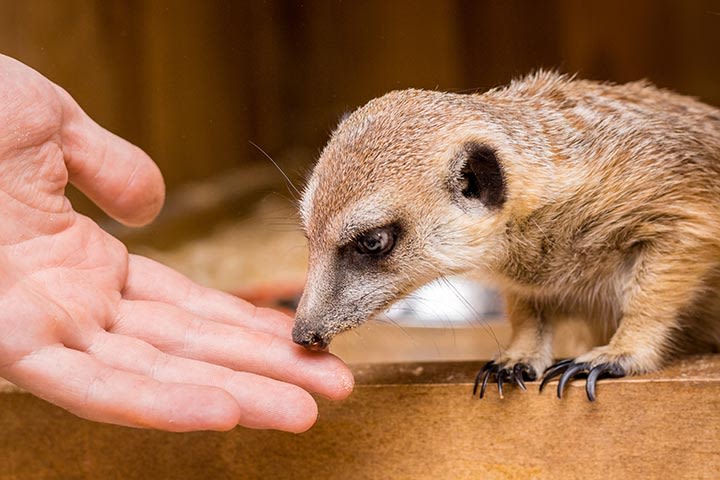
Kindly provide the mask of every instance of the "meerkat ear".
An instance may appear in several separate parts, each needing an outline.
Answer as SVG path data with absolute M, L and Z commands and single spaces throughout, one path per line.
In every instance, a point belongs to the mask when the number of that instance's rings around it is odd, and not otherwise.
M 468 199 L 479 201 L 488 208 L 500 208 L 504 204 L 506 196 L 506 187 L 502 168 L 493 149 L 485 145 L 476 143 L 470 143 L 465 146 L 463 165 L 460 172 L 461 176 L 460 188 L 462 196 Z

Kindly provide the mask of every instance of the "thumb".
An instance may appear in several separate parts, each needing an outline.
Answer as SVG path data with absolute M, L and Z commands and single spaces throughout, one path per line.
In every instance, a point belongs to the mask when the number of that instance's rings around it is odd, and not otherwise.
M 124 224 L 131 226 L 140 226 L 151 222 L 159 212 L 164 201 L 165 187 L 160 171 L 151 158 L 139 148 L 99 126 L 83 111 L 66 91 L 59 87 L 55 86 L 61 101 L 63 112 L 63 123 L 61 129 L 62 148 L 71 182 L 109 215 Z

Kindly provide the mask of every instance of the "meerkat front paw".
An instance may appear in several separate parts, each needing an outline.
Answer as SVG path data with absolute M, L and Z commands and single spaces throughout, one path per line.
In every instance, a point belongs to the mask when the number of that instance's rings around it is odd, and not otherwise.
M 596 401 L 596 381 L 601 378 L 619 378 L 636 373 L 642 373 L 653 369 L 646 366 L 642 361 L 631 354 L 612 352 L 609 346 L 598 347 L 575 359 L 568 359 L 557 362 L 546 370 L 543 375 L 543 379 L 540 385 L 540 393 L 544 389 L 545 385 L 554 378 L 559 377 L 557 389 L 557 395 L 560 399 L 568 382 L 577 377 L 586 377 L 586 394 L 590 401 Z
M 528 389 L 527 388 L 524 381 L 536 381 L 540 376 L 540 374 L 550 362 L 542 359 L 514 358 L 510 356 L 504 355 L 485 364 L 476 376 L 473 391 L 473 395 L 479 392 L 479 398 L 483 398 L 488 384 L 491 379 L 497 382 L 498 391 L 500 398 L 504 398 L 503 389 L 503 385 L 507 383 L 516 385 L 524 391 Z

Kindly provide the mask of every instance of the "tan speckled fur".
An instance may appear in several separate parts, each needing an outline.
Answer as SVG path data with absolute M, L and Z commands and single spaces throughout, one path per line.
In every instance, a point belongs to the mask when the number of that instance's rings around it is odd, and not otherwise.
M 296 321 L 296 330 L 313 331 L 328 341 L 335 334 L 359 324 L 420 285 L 444 275 L 461 274 L 490 280 L 505 294 L 508 315 L 513 327 L 513 341 L 496 361 L 503 364 L 528 363 L 540 374 L 551 364 L 552 323 L 565 317 L 581 317 L 595 325 L 600 346 L 576 359 L 594 364 L 616 360 L 629 373 L 651 372 L 677 352 L 716 349 L 720 343 L 720 110 L 643 82 L 615 85 L 574 79 L 548 72 L 539 72 L 483 94 L 466 95 L 418 90 L 395 91 L 368 103 L 341 122 L 322 153 L 305 190 L 301 210 L 310 248 L 310 273 Z M 506 202 L 497 210 L 457 197 L 463 146 L 471 141 L 492 147 L 504 172 Z M 360 232 L 397 221 L 404 229 L 389 257 L 378 264 L 368 265 L 344 259 L 341 252 Z

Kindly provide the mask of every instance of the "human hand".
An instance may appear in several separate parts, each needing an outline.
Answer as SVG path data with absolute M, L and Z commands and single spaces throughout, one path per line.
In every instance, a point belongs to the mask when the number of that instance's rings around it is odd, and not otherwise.
M 328 353 L 308 352 L 291 342 L 292 320 L 278 312 L 257 308 L 232 296 L 198 286 L 172 270 L 146 258 L 128 254 L 124 245 L 74 210 L 63 192 L 69 180 L 115 219 L 132 226 L 148 223 L 159 211 L 165 195 L 160 171 L 141 150 L 98 126 L 79 107 L 66 92 L 21 63 L 0 54 L 0 300 L 0 375 L 29 391 L 84 418 L 121 425 L 178 431 L 231 429 L 236 425 L 301 432 L 314 424 L 318 409 L 308 390 L 336 400 L 348 396 L 353 387 L 352 375 L 342 362 Z

